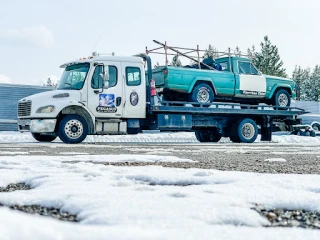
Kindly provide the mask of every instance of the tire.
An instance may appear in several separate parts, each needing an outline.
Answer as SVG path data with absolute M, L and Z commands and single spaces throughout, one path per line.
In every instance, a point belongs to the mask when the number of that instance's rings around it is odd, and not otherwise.
M 312 137 L 316 137 L 316 134 L 314 130 L 311 130 L 310 133 L 311 138 Z
M 139 133 L 140 132 L 141 132 L 140 128 L 128 128 L 127 130 L 127 134 L 130 135 L 135 135 Z
M 39 141 L 40 142 L 51 142 L 57 138 L 57 136 L 53 135 L 43 135 L 39 133 L 31 133 L 35 140 Z
M 196 132 L 195 130 L 195 135 L 198 141 L 201 142 L 219 142 L 222 136 L 218 132 L 209 130 L 207 131 L 203 131 L 197 130 Z
M 230 139 L 233 143 L 234 142 L 253 143 L 256 139 L 258 134 L 258 129 L 257 125 L 252 119 L 246 118 L 233 125 L 230 135 Z
M 67 115 L 60 121 L 58 133 L 59 138 L 65 143 L 72 144 L 79 143 L 83 141 L 86 137 L 88 133 L 88 125 L 85 119 L 82 117 L 78 115 L 73 114 L 71 115 Z
M 312 129 L 315 131 L 320 131 L 320 124 L 319 123 L 315 123 L 313 124 L 312 125 Z
M 206 103 L 210 103 L 214 101 L 214 93 L 212 89 L 209 85 L 203 83 L 195 86 L 191 93 L 189 97 L 189 101 L 193 102 Z M 195 104 L 193 104 L 193 106 L 198 107 L 201 105 Z M 211 105 L 202 105 L 205 107 L 209 107 Z
M 274 96 L 272 102 L 273 105 L 278 107 L 274 107 L 274 109 L 284 110 L 288 110 L 287 109 L 289 106 L 290 108 L 291 100 L 290 96 L 287 90 L 281 89 L 274 94 Z

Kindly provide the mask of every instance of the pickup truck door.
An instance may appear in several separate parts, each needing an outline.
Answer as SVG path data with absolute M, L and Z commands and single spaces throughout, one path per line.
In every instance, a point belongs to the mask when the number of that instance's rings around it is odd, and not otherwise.
M 120 62 L 102 62 L 105 66 L 105 71 L 109 72 L 108 73 L 109 79 L 108 81 L 110 87 L 102 89 L 98 87 L 98 79 L 102 69 L 99 65 L 92 69 L 87 82 L 87 90 L 88 88 L 87 97 L 87 103 L 88 107 L 93 114 L 97 118 L 121 118 L 122 116 L 124 100 L 123 97 L 123 86 L 121 66 Z
M 236 97 L 249 98 L 265 98 L 266 94 L 266 77 L 258 72 L 258 71 L 252 63 L 248 61 L 237 61 L 236 68 L 234 68 L 235 75 L 236 81 L 236 86 L 235 95 Z M 238 74 L 235 73 L 237 72 Z

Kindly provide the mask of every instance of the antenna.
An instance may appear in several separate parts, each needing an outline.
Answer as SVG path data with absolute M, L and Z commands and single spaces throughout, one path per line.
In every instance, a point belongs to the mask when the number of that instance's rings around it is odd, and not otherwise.
M 102 36 L 101 34 L 98 39 L 91 52 L 94 52 L 94 50 L 98 44 Z

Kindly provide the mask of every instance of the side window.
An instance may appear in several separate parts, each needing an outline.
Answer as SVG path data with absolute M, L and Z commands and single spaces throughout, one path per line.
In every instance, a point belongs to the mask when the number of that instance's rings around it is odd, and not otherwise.
M 253 65 L 252 63 L 248 62 L 238 62 L 239 73 L 242 74 L 254 75 L 258 75 L 259 74 L 257 70 Z
M 91 80 L 91 87 L 94 89 L 98 89 L 99 87 L 99 78 L 102 82 L 103 81 L 102 74 L 102 66 L 97 66 L 95 69 L 94 73 Z
M 221 66 L 218 67 L 220 68 L 216 70 L 221 71 L 229 71 L 228 62 L 227 61 L 218 63 L 216 64 Z
M 102 66 L 97 66 L 95 70 L 91 81 L 91 85 L 93 89 L 98 89 L 99 87 L 99 77 L 101 81 L 103 81 L 102 76 Z M 117 84 L 118 74 L 117 68 L 114 66 L 108 66 L 109 72 L 109 87 L 113 87 Z
M 114 66 L 108 66 L 109 74 L 109 87 L 113 87 L 117 84 L 118 74 L 117 68 Z
M 136 67 L 126 67 L 126 82 L 127 86 L 137 86 L 141 84 L 141 73 L 140 68 Z

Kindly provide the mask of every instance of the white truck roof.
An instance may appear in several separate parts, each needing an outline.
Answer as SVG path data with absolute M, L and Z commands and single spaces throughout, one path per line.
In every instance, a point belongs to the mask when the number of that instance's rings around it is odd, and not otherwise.
M 141 57 L 129 56 L 94 56 L 84 59 L 80 59 L 68 62 L 65 63 L 60 66 L 60 68 L 65 68 L 66 66 L 78 63 L 90 63 L 98 61 L 105 61 L 124 62 L 131 62 L 140 63 L 144 63 L 142 58 Z

